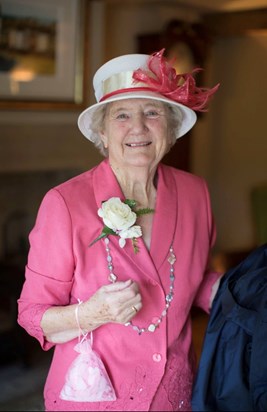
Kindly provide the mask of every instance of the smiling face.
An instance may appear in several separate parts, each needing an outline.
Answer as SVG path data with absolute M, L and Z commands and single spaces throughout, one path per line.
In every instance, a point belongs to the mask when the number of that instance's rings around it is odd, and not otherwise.
M 100 134 L 104 145 L 108 150 L 108 156 L 110 161 L 113 166 L 122 167 L 126 166 L 155 167 L 172 146 L 172 142 L 168 119 L 168 108 L 162 102 L 149 99 L 127 99 L 109 103 L 107 109 L 104 122 L 104 129 Z

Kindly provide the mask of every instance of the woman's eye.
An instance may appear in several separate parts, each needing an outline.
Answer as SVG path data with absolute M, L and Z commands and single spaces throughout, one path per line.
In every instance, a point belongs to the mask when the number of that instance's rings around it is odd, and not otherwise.
M 116 119 L 121 120 L 125 120 L 129 118 L 129 116 L 125 113 L 121 113 L 117 115 L 116 118 Z
M 155 118 L 159 116 L 159 112 L 155 110 L 151 110 L 145 113 L 146 117 L 151 118 Z

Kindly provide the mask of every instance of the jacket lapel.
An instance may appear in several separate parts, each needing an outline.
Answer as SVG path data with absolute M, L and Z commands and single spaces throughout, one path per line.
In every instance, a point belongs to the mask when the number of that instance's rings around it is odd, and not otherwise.
M 131 240 L 127 240 L 123 249 L 120 249 L 118 238 L 114 236 L 110 236 L 110 241 L 114 249 L 119 250 L 120 254 L 131 260 L 132 264 L 136 266 L 139 271 L 141 270 L 145 276 L 157 282 L 160 282 L 159 278 L 158 271 L 163 262 L 168 258 L 169 251 L 174 235 L 176 223 L 176 212 L 177 208 L 176 202 L 177 198 L 176 193 L 176 188 L 174 179 L 168 173 L 168 179 L 164 172 L 164 166 L 159 166 L 158 171 L 158 178 L 157 199 L 153 222 L 151 248 L 150 253 L 147 249 L 141 237 L 138 240 L 139 253 L 134 253 Z M 102 202 L 112 197 L 118 197 L 124 200 L 124 196 L 115 176 L 110 167 L 108 160 L 104 160 L 95 170 L 93 183 L 97 206 L 100 207 Z M 102 221 L 99 229 L 102 230 Z
M 158 271 L 162 265 L 168 258 L 170 247 L 174 241 L 175 231 L 177 227 L 178 209 L 178 195 L 175 180 L 169 168 L 161 164 L 158 169 L 158 177 L 157 198 L 152 234 L 151 248 L 150 253 L 156 267 Z
M 107 159 L 105 159 L 100 165 L 96 167 L 93 176 L 93 184 L 97 207 L 100 208 L 102 204 L 102 202 L 107 200 L 112 197 L 118 197 L 122 199 L 125 198 L 123 194 L 116 178 L 111 168 Z

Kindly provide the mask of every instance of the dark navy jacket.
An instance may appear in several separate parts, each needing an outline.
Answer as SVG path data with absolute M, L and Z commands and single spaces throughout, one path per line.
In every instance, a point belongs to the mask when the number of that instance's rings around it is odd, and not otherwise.
M 193 390 L 192 411 L 267 411 L 267 243 L 254 250 L 243 262 L 236 267 L 228 271 L 223 277 L 214 301 L 204 341 L 198 372 Z

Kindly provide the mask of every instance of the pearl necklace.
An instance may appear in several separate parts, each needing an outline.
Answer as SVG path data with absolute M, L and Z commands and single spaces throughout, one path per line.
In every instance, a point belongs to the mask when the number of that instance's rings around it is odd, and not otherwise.
M 169 308 L 173 299 L 174 295 L 174 282 L 175 278 L 174 271 L 174 264 L 176 261 L 176 257 L 172 245 L 169 250 L 169 254 L 168 261 L 170 265 L 170 282 L 169 293 L 165 297 L 165 301 L 166 301 L 164 310 L 162 311 L 160 315 L 155 322 L 150 323 L 147 328 L 140 328 L 139 326 L 135 325 L 130 321 L 124 324 L 126 327 L 130 326 L 134 330 L 140 335 L 145 332 L 153 332 L 159 327 L 162 320 L 167 314 Z M 107 236 L 104 240 L 105 244 L 105 248 L 107 255 L 107 267 L 109 272 L 108 279 L 111 283 L 115 283 L 118 279 L 113 270 L 113 262 L 109 246 L 109 240 Z

